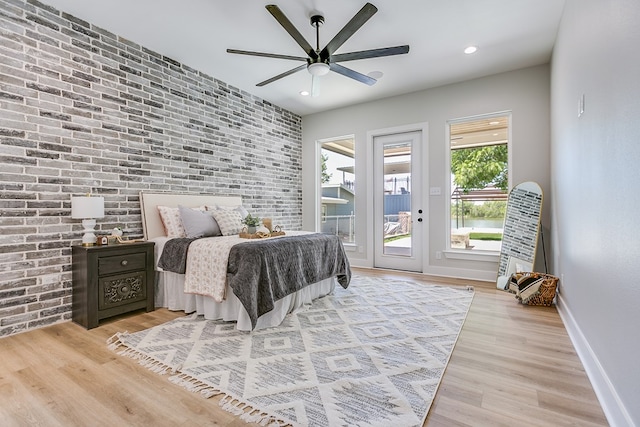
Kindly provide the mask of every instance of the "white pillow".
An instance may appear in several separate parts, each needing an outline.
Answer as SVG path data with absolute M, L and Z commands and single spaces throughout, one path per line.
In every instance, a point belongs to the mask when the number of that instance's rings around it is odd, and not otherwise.
M 165 233 L 168 238 L 173 238 L 186 237 L 186 232 L 183 226 L 178 207 L 172 207 L 162 206 L 158 205 L 157 207 L 163 224 L 164 225 Z
M 228 236 L 238 234 L 242 231 L 243 226 L 242 222 L 243 218 L 241 215 L 241 213 L 236 210 L 218 209 L 211 211 L 215 220 L 218 224 L 223 236 Z
M 178 207 L 181 219 L 187 238 L 193 238 L 219 236 L 221 235 L 221 231 L 216 221 L 210 212 L 202 211 L 198 209 L 192 209 L 179 205 Z

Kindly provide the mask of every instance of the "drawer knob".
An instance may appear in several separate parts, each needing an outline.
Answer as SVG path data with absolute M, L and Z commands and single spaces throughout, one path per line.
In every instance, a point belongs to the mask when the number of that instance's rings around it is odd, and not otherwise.
M 128 264 L 128 260 L 122 260 L 121 263 L 122 266 L 126 266 Z

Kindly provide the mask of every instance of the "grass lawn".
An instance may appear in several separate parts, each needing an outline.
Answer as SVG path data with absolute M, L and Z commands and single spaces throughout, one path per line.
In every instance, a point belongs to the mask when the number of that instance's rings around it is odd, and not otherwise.
M 409 234 L 404 234 L 400 235 L 396 235 L 384 238 L 384 243 L 386 243 L 401 239 L 412 236 Z
M 471 240 L 500 241 L 502 240 L 502 233 L 491 233 L 471 232 L 469 236 Z M 386 243 L 405 238 L 410 236 L 410 234 L 404 234 L 400 235 L 396 235 L 385 238 L 384 241 Z
M 502 233 L 487 233 L 475 232 L 471 232 L 468 239 L 475 240 L 497 241 L 502 241 Z

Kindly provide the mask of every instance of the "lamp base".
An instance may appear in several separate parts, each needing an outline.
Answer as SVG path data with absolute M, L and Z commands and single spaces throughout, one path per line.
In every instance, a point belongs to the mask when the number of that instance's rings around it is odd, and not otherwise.
M 92 246 L 96 244 L 97 239 L 94 233 L 94 228 L 96 224 L 96 219 L 85 219 L 81 221 L 84 228 L 84 234 L 82 238 L 82 246 Z

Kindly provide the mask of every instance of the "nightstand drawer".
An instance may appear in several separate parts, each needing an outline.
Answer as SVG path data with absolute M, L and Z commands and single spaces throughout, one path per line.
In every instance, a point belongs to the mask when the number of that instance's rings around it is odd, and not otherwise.
M 100 257 L 98 260 L 98 275 L 100 276 L 125 272 L 130 271 L 145 269 L 146 254 L 143 251 L 138 253 L 134 253 L 114 256 Z
M 104 310 L 123 305 L 146 300 L 147 295 L 146 290 L 146 271 L 142 271 L 132 273 L 100 278 L 98 284 L 98 310 Z

